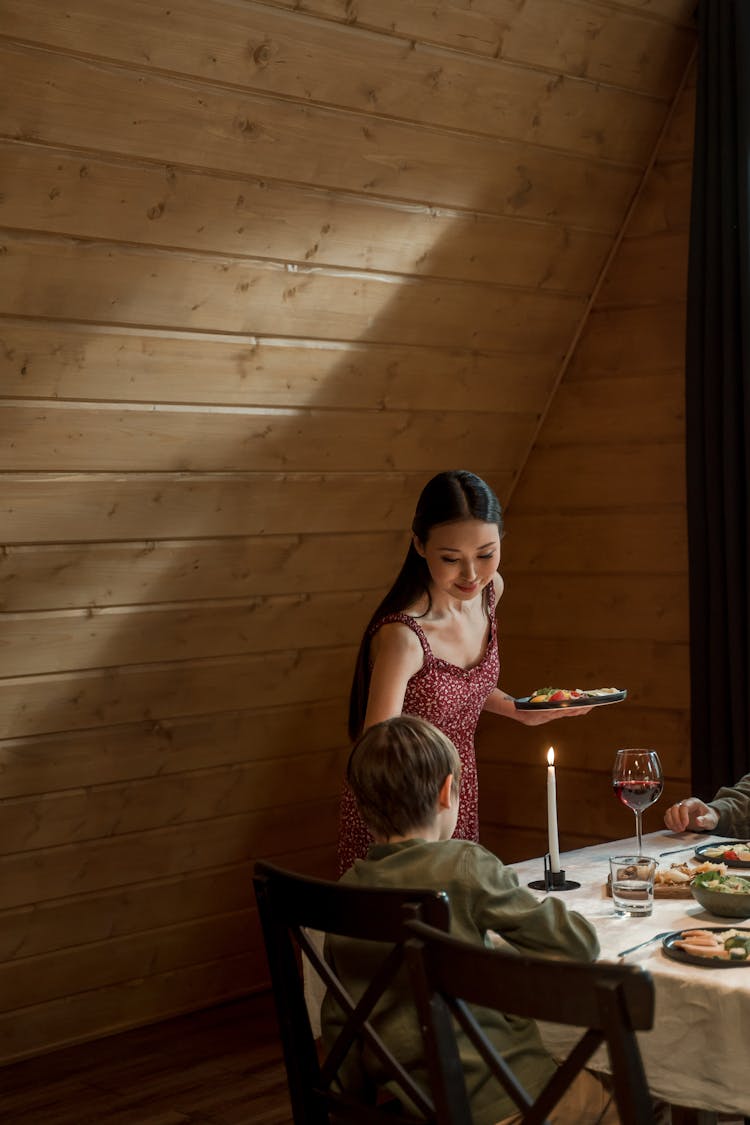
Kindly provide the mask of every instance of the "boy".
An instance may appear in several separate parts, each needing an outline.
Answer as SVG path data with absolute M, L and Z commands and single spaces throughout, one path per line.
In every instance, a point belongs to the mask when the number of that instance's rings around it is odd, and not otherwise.
M 362 816 L 377 841 L 364 860 L 356 860 L 341 882 L 363 886 L 431 888 L 447 891 L 450 901 L 452 934 L 466 940 L 491 945 L 486 933 L 492 929 L 521 953 L 589 961 L 598 955 L 598 941 L 591 925 L 552 895 L 541 902 L 518 884 L 516 874 L 478 844 L 452 838 L 457 819 L 460 764 L 455 745 L 429 722 L 405 714 L 371 726 L 354 745 L 346 772 Z M 483 1028 L 530 1092 L 537 1094 L 556 1067 L 543 1045 L 536 1023 L 484 1009 L 479 1013 Z M 373 1021 L 382 1038 L 417 1081 L 427 1086 L 421 1033 L 406 979 L 382 999 Z M 460 1043 L 464 1073 L 469 1091 L 475 1125 L 511 1125 L 519 1119 L 516 1106 L 489 1074 L 465 1036 Z M 557 1125 L 613 1125 L 620 1120 L 605 1084 L 591 1073 L 582 1073 L 550 1120 Z M 376 953 L 364 943 L 331 936 L 326 943 L 327 956 L 355 997 L 362 993 L 383 950 Z M 377 1063 L 351 1052 L 341 1079 L 351 1092 L 378 1081 Z M 341 1020 L 334 1001 L 327 995 L 323 1004 L 322 1021 L 324 1040 L 334 1033 Z

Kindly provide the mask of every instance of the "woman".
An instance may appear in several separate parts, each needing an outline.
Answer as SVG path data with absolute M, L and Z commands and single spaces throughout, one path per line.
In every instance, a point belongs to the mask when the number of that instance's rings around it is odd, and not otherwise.
M 531 726 L 560 717 L 586 714 L 589 708 L 541 712 L 516 710 L 512 697 L 497 687 L 499 661 L 494 606 L 504 590 L 498 571 L 503 520 L 499 502 L 489 486 L 472 472 L 457 470 L 438 474 L 425 486 L 418 501 L 412 527 L 413 538 L 403 565 L 391 589 L 373 614 L 360 646 L 350 698 L 349 734 L 353 741 L 370 725 L 402 713 L 414 714 L 433 723 L 456 744 L 462 763 L 458 821 L 455 837 L 478 841 L 478 795 L 474 741 L 476 727 L 483 708 Z M 372 839 L 360 818 L 351 792 L 345 785 L 342 798 L 339 849 L 340 874 L 365 855 Z

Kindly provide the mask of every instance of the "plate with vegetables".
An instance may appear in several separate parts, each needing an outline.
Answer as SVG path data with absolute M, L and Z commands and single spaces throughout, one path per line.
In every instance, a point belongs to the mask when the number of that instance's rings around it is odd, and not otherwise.
M 694 876 L 690 888 L 692 896 L 709 912 L 723 917 L 742 918 L 750 918 L 750 879 L 739 875 L 708 871 Z
M 750 929 L 742 928 L 723 929 L 715 928 L 695 928 L 672 932 L 663 938 L 662 947 L 664 954 L 672 959 L 707 968 L 719 968 L 743 966 L 750 966 Z
M 721 843 L 705 844 L 695 849 L 695 855 L 699 858 L 724 863 L 732 867 L 750 868 L 750 842 L 734 840 Z
M 547 710 L 577 707 L 588 707 L 616 703 L 626 699 L 627 691 L 612 687 L 585 690 L 581 689 L 565 689 L 550 687 L 546 687 L 535 690 L 528 696 L 514 699 L 516 710 Z

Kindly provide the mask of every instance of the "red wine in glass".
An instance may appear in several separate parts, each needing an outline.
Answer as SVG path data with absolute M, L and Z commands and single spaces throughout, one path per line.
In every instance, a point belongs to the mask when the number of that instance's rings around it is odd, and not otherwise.
M 660 797 L 664 785 L 661 765 L 657 754 L 654 750 L 638 749 L 627 749 L 617 751 L 612 776 L 612 783 L 614 791 L 620 802 L 634 812 L 636 819 L 636 831 L 639 855 L 642 850 L 642 812 Z

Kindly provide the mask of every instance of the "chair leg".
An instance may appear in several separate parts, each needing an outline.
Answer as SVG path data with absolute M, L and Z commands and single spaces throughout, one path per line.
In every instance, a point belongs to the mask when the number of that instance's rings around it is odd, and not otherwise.
M 746 1116 L 741 1118 L 732 1114 L 720 1115 L 713 1111 L 708 1111 L 678 1106 L 671 1106 L 672 1120 L 672 1125 L 721 1125 L 725 1122 L 729 1125 L 736 1125 L 741 1121 L 746 1125 L 750 1125 L 750 1117 Z
M 672 1120 L 672 1125 L 718 1125 L 718 1120 L 715 1112 L 679 1106 L 671 1106 Z

